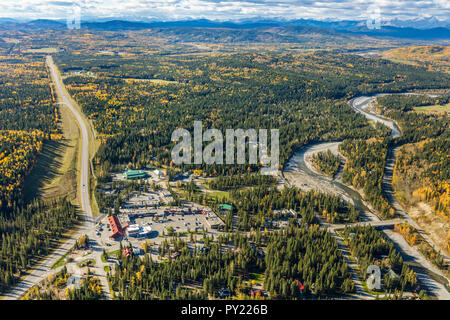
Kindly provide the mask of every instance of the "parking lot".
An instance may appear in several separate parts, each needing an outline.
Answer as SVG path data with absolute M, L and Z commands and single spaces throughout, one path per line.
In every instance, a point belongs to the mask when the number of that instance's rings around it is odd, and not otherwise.
M 126 209 L 117 216 L 122 226 L 126 230 L 126 226 L 138 224 L 141 227 L 150 226 L 152 230 L 147 236 L 143 237 L 128 236 L 127 231 L 122 239 L 115 240 L 110 238 L 111 230 L 107 217 L 101 220 L 97 235 L 108 249 L 107 251 L 113 251 L 119 249 L 120 240 L 124 240 L 129 242 L 134 246 L 138 248 L 142 248 L 142 242 L 148 240 L 157 245 L 169 237 L 169 231 L 171 226 L 173 233 L 179 233 L 181 237 L 188 241 L 190 240 L 190 232 L 194 232 L 197 242 L 203 238 L 203 230 L 205 230 L 207 235 L 216 238 L 219 234 L 218 229 L 213 229 L 208 221 L 215 221 L 220 219 L 216 217 L 214 213 L 210 211 L 204 211 L 207 213 L 194 213 L 201 208 L 192 205 L 178 208 L 168 207 L 161 207 L 157 209 L 145 210 L 138 210 Z M 186 212 L 191 209 L 191 214 L 183 214 L 183 210 Z

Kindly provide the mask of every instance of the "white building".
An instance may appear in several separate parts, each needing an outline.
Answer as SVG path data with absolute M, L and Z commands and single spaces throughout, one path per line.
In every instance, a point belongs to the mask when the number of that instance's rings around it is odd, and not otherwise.
M 140 229 L 139 225 L 137 224 L 131 224 L 133 225 L 129 225 L 127 229 L 127 234 L 130 236 L 135 236 L 139 233 Z

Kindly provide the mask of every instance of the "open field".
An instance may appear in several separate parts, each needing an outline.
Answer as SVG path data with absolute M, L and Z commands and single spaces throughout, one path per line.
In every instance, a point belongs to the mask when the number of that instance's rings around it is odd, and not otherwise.
M 76 181 L 78 173 L 76 167 L 79 145 L 79 130 L 70 111 L 64 107 L 59 107 L 61 120 L 59 124 L 64 137 L 62 140 L 54 140 L 45 142 L 42 153 L 38 157 L 36 165 L 30 175 L 26 178 L 24 186 L 24 197 L 27 202 L 37 197 L 46 199 L 69 195 L 72 197 L 76 197 Z
M 140 79 L 130 78 L 126 78 L 125 81 L 129 83 L 140 82 L 148 82 L 161 85 L 176 84 L 180 84 L 179 82 L 175 81 L 171 81 L 160 79 Z
M 424 113 L 432 112 L 450 112 L 450 103 L 445 105 L 440 105 L 422 106 L 414 107 L 413 109 L 418 112 L 426 112 Z
M 423 66 L 429 69 L 429 70 L 438 71 L 449 73 L 450 71 L 450 47 L 446 46 L 433 45 L 429 46 L 418 46 L 399 48 L 392 49 L 384 52 L 383 57 L 392 61 L 416 66 Z
M 432 240 L 448 255 L 450 254 L 449 250 L 447 248 L 448 240 L 448 236 L 450 232 L 450 223 L 443 217 L 433 212 L 432 208 L 427 204 L 423 202 L 420 202 L 408 208 L 408 213 L 418 224 L 422 228 L 427 232 Z
M 31 49 L 25 50 L 26 53 L 39 53 L 50 54 L 59 52 L 59 48 L 49 47 L 45 48 L 41 48 Z

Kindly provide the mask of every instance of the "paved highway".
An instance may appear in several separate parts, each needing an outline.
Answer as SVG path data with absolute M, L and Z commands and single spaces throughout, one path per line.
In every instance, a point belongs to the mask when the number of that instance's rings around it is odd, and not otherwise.
M 96 221 L 93 216 L 90 202 L 89 191 L 89 139 L 88 130 L 79 111 L 73 104 L 65 89 L 61 78 L 51 56 L 47 56 L 47 64 L 51 73 L 51 77 L 54 84 L 56 93 L 60 104 L 70 109 L 77 121 L 81 132 L 81 145 L 82 145 L 79 193 L 81 203 L 81 207 L 84 217 L 83 225 L 73 237 L 65 242 L 36 267 L 8 293 L 1 297 L 6 300 L 14 300 L 18 299 L 28 290 L 33 286 L 36 285 L 49 275 L 58 271 L 50 269 L 66 252 L 72 248 L 80 235 L 87 234 L 91 240 L 92 258 L 96 260 L 96 267 L 91 269 L 92 273 L 100 278 L 103 289 L 106 293 L 106 298 L 110 299 L 109 287 L 106 280 L 106 275 L 103 268 L 104 266 L 100 258 L 102 252 L 102 248 L 95 240 L 95 227 Z

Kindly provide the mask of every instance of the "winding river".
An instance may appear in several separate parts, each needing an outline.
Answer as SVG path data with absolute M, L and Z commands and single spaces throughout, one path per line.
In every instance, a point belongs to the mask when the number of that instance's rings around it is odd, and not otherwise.
M 352 203 L 360 213 L 360 220 L 364 222 L 367 221 L 379 221 L 379 218 L 366 202 L 365 203 L 360 193 L 339 181 L 342 174 L 342 165 L 337 175 L 333 178 L 326 176 L 315 171 L 306 160 L 314 153 L 330 150 L 334 153 L 338 153 L 338 147 L 341 141 L 333 141 L 331 142 L 323 142 L 310 144 L 296 151 L 287 162 L 283 171 L 283 174 L 289 183 L 305 190 L 315 189 L 335 194 Z M 391 129 L 391 133 L 392 137 L 397 137 L 402 134 L 395 122 L 364 110 L 364 108 L 374 101 L 378 95 L 372 96 L 363 96 L 352 99 L 349 102 L 350 106 L 357 112 L 363 114 L 368 120 L 382 123 Z
M 330 150 L 337 155 L 340 141 L 334 141 L 310 144 L 296 151 L 287 162 L 283 171 L 283 175 L 289 184 L 299 187 L 304 190 L 319 190 L 335 194 L 352 203 L 359 212 L 361 221 L 380 221 L 380 219 L 370 207 L 362 198 L 361 194 L 352 188 L 338 181 L 342 173 L 342 167 L 334 179 L 317 172 L 307 160 L 312 154 L 323 151 Z M 446 280 L 441 271 L 424 258 L 418 251 L 408 245 L 401 236 L 390 230 L 385 230 L 385 234 L 393 241 L 397 248 L 403 253 L 405 261 L 409 261 L 417 265 L 413 268 L 416 272 L 420 282 L 426 286 L 432 294 L 440 299 L 450 299 L 449 291 L 445 287 Z M 430 238 L 403 209 L 396 199 L 391 188 L 392 171 L 398 147 L 388 150 L 383 181 L 383 190 L 390 202 L 396 210 L 408 223 L 416 228 L 427 241 L 442 253 L 441 249 L 434 246 Z M 365 116 L 368 120 L 382 123 L 391 129 L 391 134 L 393 138 L 401 136 L 401 131 L 397 124 L 391 120 L 365 110 L 377 97 L 387 94 L 379 94 L 371 96 L 362 96 L 351 99 L 349 103 L 353 110 Z M 444 259 L 448 258 L 444 254 Z
M 337 195 L 350 202 L 351 202 L 360 213 L 361 219 L 363 221 L 372 221 L 377 219 L 375 217 L 371 212 L 369 208 L 365 205 L 361 196 L 358 192 L 338 181 L 340 174 L 334 179 L 319 173 L 306 164 L 308 163 L 304 160 L 312 154 L 330 149 L 336 149 L 341 142 L 327 142 L 323 143 L 318 143 L 309 145 L 296 151 L 286 164 L 283 173 L 290 184 L 294 185 L 306 190 L 314 189 L 318 190 L 327 191 Z
M 340 196 L 344 199 L 351 202 L 360 213 L 361 221 L 379 221 L 379 218 L 369 204 L 364 201 L 360 193 L 351 187 L 339 181 L 342 174 L 342 164 L 339 172 L 334 179 L 326 176 L 316 171 L 307 160 L 312 154 L 328 150 L 338 155 L 338 147 L 341 141 L 333 141 L 331 142 L 323 142 L 310 144 L 296 151 L 287 162 L 283 171 L 283 175 L 290 184 L 306 190 L 314 189 L 332 193 Z M 352 107 L 354 111 L 362 114 L 370 121 L 382 123 L 391 130 L 391 136 L 394 138 L 402 136 L 401 130 L 395 121 L 367 111 L 366 107 L 373 103 L 377 97 L 389 94 L 377 94 L 370 96 L 362 96 L 351 99 L 348 103 Z M 394 196 L 391 185 L 393 169 L 396 154 L 399 148 L 399 146 L 388 150 L 383 180 L 383 191 L 399 215 L 401 216 L 417 229 L 420 230 L 418 226 L 403 209 Z M 413 95 L 416 93 L 399 93 L 402 94 Z M 422 235 L 429 240 L 428 236 L 422 232 Z M 431 97 L 436 97 L 436 95 L 427 95 Z

